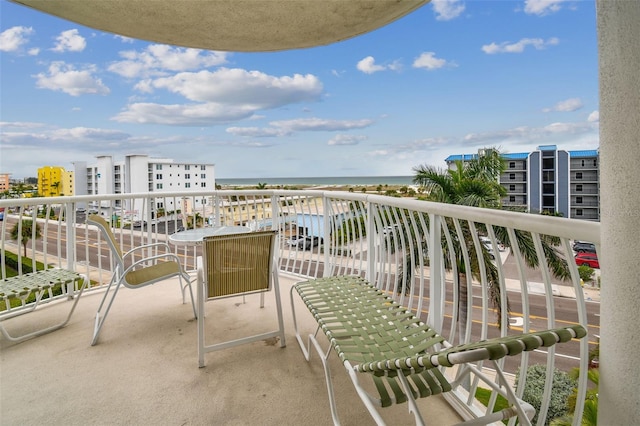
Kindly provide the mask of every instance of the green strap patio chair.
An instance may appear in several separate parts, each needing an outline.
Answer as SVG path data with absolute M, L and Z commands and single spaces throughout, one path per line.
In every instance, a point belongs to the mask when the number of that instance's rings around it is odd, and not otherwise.
M 178 278 L 182 296 L 182 302 L 185 303 L 185 292 L 188 286 L 194 315 L 196 315 L 195 302 L 191 285 L 191 279 L 181 264 L 177 255 L 171 251 L 167 243 L 160 242 L 139 246 L 123 253 L 109 225 L 105 219 L 97 215 L 90 215 L 87 219 L 87 223 L 96 226 L 103 236 L 109 247 L 115 266 L 112 276 L 96 314 L 94 330 L 91 345 L 96 345 L 99 335 L 118 291 L 123 286 L 132 289 L 138 289 L 174 277 Z M 152 251 L 157 253 L 149 257 L 145 254 Z
M 0 280 L 0 302 L 4 302 L 5 306 L 0 312 L 0 332 L 10 341 L 19 342 L 54 331 L 63 327 L 68 323 L 85 288 L 89 281 L 86 276 L 66 269 L 50 268 L 20 275 Z M 53 299 L 53 291 L 55 286 L 61 286 L 62 294 L 67 294 L 69 288 L 66 286 L 73 286 L 82 281 L 78 294 L 72 297 L 75 299 L 65 320 L 59 323 L 51 325 L 13 337 L 1 322 L 33 311 L 42 304 L 46 297 Z M 12 307 L 13 300 L 19 300 L 20 306 Z M 34 296 L 32 302 L 30 296 Z
M 456 346 L 450 344 L 434 330 L 383 292 L 358 276 L 324 278 L 297 283 L 290 291 L 296 337 L 307 362 L 310 358 L 310 351 L 312 344 L 323 362 L 332 417 L 335 425 L 339 424 L 329 367 L 327 360 L 332 352 L 336 353 L 342 362 L 359 396 L 378 425 L 385 424 L 376 407 L 385 407 L 406 402 L 418 425 L 425 423 L 415 400 L 451 391 L 465 382 L 471 373 L 508 400 L 511 407 L 468 421 L 474 424 L 488 424 L 517 416 L 520 424 L 528 425 L 535 412 L 532 406 L 517 397 L 507 381 L 497 361 L 501 358 L 575 339 L 583 338 L 588 333 L 582 325 L 572 325 L 555 329 L 497 338 Z M 317 322 L 316 333 L 308 335 L 308 347 L 299 333 L 295 311 L 294 294 L 298 294 Z M 486 375 L 477 361 L 488 361 L 496 371 L 497 380 Z M 378 395 L 371 395 L 359 380 L 367 377 L 373 380 Z M 457 365 L 456 379 L 449 382 L 441 370 Z M 323 350 L 316 337 L 320 330 L 324 333 L 332 350 Z
M 205 237 L 203 243 L 203 257 L 198 259 L 197 311 L 198 333 L 198 359 L 199 367 L 205 367 L 205 353 L 219 350 L 247 343 L 278 337 L 281 347 L 285 347 L 285 337 L 277 268 L 274 260 L 276 231 L 260 231 L 256 232 Z M 260 308 L 264 307 L 264 293 L 274 289 L 278 329 L 228 341 L 207 344 L 205 340 L 205 302 L 222 298 L 260 293 Z

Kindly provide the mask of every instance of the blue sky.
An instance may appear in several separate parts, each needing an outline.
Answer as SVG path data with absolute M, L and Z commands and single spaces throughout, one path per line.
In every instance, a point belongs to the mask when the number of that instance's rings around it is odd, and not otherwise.
M 556 144 L 561 150 L 594 149 L 599 147 L 597 43 L 594 1 L 545 0 L 495 1 L 433 1 L 411 14 L 379 30 L 329 46 L 308 49 L 263 53 L 212 52 L 150 43 L 104 33 L 0 0 L 0 171 L 18 178 L 36 175 L 39 167 L 50 165 L 73 170 L 72 161 L 94 162 L 96 155 L 112 155 L 117 159 L 132 153 L 190 162 L 216 164 L 216 178 L 412 175 L 412 167 L 423 164 L 445 167 L 444 159 L 451 154 L 475 153 L 480 147 L 499 147 L 505 152 L 528 152 L 540 145 Z

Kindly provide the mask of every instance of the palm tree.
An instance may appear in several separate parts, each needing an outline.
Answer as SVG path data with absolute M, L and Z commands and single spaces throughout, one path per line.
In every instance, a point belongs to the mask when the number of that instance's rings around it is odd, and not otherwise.
M 427 194 L 426 200 L 484 208 L 501 208 L 501 199 L 507 192 L 499 183 L 499 179 L 505 168 L 505 163 L 499 150 L 491 147 L 484 153 L 466 163 L 455 161 L 455 169 L 442 170 L 432 166 L 424 165 L 413 167 L 415 174 L 413 181 Z M 449 270 L 453 269 L 450 259 L 454 259 L 458 273 L 455 277 L 460 294 L 459 315 L 461 330 L 463 330 L 467 315 L 467 287 L 463 284 L 463 278 L 469 273 L 478 280 L 480 273 L 480 267 L 468 222 L 461 226 L 463 235 L 457 237 L 465 241 L 454 240 L 453 256 L 450 255 L 447 245 L 443 243 L 443 249 L 445 257 L 445 267 Z M 498 322 L 500 325 L 502 315 L 500 301 L 500 292 L 497 269 L 487 249 L 481 243 L 480 248 L 480 256 L 485 267 L 491 301 L 498 314 Z M 555 276 L 565 280 L 569 275 L 567 263 L 555 247 L 559 245 L 559 239 L 544 236 L 541 238 L 544 253 L 550 267 Z M 527 264 L 531 267 L 539 266 L 532 235 L 515 230 L 517 244 Z M 494 227 L 496 237 L 506 245 L 511 245 L 505 228 Z M 466 271 L 462 248 L 470 248 L 470 271 Z M 453 223 L 448 223 L 449 229 L 453 229 Z M 460 338 L 465 334 L 461 333 Z
M 18 243 L 23 245 L 24 253 L 24 257 L 27 257 L 27 244 L 30 239 L 34 236 L 33 221 L 31 220 L 23 220 L 15 224 L 11 230 L 11 239 L 18 241 Z M 41 238 L 41 230 L 39 224 L 35 223 L 35 238 L 37 239 Z

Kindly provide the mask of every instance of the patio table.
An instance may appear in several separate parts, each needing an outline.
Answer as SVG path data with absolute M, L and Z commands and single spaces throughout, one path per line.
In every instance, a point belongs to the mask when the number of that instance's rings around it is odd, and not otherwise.
M 202 244 L 204 237 L 211 236 L 252 232 L 250 228 L 243 226 L 217 226 L 215 227 L 200 228 L 181 231 L 169 235 L 169 242 L 178 246 L 196 246 Z

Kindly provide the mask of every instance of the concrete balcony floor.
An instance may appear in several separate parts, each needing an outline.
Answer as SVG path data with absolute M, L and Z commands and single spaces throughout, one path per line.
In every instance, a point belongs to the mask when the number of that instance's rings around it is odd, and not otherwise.
M 206 354 L 206 368 L 197 368 L 197 327 L 190 304 L 182 304 L 177 282 L 164 282 L 136 290 L 121 289 L 104 326 L 98 345 L 90 347 L 95 313 L 103 293 L 94 291 L 83 295 L 69 324 L 63 329 L 17 344 L 0 337 L 0 416 L 2 425 L 273 425 L 327 425 L 332 424 L 321 361 L 314 352 L 310 363 L 306 363 L 295 339 L 288 291 L 296 279 L 282 275 L 280 279 L 287 347 L 283 348 L 273 342 L 257 342 Z M 229 339 L 276 328 L 274 297 L 273 292 L 267 296 L 264 309 L 260 309 L 258 296 L 225 299 L 207 303 L 206 330 L 208 345 L 217 337 Z M 340 419 L 344 425 L 369 425 L 374 423 L 358 397 L 337 357 L 330 358 Z M 37 311 L 4 322 L 10 332 L 17 334 L 35 324 L 50 322 L 66 314 L 70 301 L 44 306 Z M 435 425 L 454 424 L 461 420 L 442 397 L 435 396 L 419 401 L 428 423 Z M 414 424 L 413 419 L 404 404 L 380 410 L 389 425 Z M 297 309 L 302 331 L 307 334 L 315 329 L 315 323 L 304 306 Z

